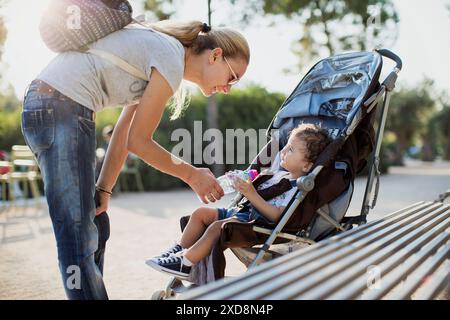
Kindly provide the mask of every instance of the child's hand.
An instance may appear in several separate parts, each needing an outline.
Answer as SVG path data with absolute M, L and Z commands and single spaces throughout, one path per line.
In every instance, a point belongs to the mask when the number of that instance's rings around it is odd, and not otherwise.
M 233 186 L 235 189 L 237 191 L 243 194 L 247 198 L 253 194 L 256 193 L 256 190 L 253 185 L 251 181 L 242 180 L 241 178 L 235 176 L 233 177 L 232 178 Z

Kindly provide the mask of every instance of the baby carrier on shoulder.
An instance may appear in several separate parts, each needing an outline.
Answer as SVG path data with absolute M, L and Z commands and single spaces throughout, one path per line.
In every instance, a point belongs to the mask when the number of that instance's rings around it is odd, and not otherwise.
M 50 50 L 57 52 L 76 51 L 89 53 L 100 57 L 110 62 L 130 74 L 145 81 L 149 80 L 145 73 L 121 58 L 103 50 L 93 49 L 88 46 L 98 40 L 103 38 L 112 33 L 122 29 L 133 22 L 147 27 L 137 20 L 132 18 L 132 8 L 129 2 L 125 0 L 52 0 L 49 6 L 43 15 L 39 26 L 41 38 Z
M 43 16 L 40 25 L 40 34 L 45 44 L 52 50 L 56 52 L 73 51 L 79 50 L 93 42 L 102 38 L 113 32 L 121 29 L 132 22 L 132 8 L 128 1 L 124 0 L 52 0 L 49 6 Z

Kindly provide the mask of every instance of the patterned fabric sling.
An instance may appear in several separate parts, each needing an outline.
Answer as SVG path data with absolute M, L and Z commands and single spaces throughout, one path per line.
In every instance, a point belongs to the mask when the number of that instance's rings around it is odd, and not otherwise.
M 110 34 L 123 28 L 132 22 L 142 24 L 138 21 L 132 18 L 132 8 L 128 1 L 124 0 L 52 0 L 49 6 L 42 17 L 39 28 L 42 39 L 49 49 L 56 52 L 75 51 L 87 52 L 98 56 L 112 63 L 118 67 L 140 79 L 147 81 L 149 80 L 145 73 L 122 59 L 108 52 L 101 50 L 88 48 L 90 44 Z

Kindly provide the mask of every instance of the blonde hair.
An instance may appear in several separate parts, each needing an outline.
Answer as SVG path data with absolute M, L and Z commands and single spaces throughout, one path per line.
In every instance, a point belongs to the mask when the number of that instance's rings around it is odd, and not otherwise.
M 194 54 L 200 54 L 204 51 L 209 49 L 220 48 L 223 50 L 223 55 L 230 58 L 241 59 L 248 64 L 250 61 L 250 50 L 247 42 L 243 35 L 237 31 L 230 28 L 223 27 L 213 28 L 205 32 L 201 30 L 206 30 L 203 23 L 199 21 L 194 21 L 182 22 L 170 20 L 164 20 L 148 25 L 153 29 L 171 36 L 175 38 L 183 44 L 186 48 L 191 48 Z M 182 84 L 174 96 L 174 100 L 171 104 L 172 113 L 171 118 L 173 120 L 178 118 L 189 104 L 189 100 L 187 91 Z

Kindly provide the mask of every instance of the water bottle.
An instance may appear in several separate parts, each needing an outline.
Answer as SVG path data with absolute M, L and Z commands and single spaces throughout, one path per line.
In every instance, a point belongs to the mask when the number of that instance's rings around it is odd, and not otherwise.
M 229 194 L 235 191 L 232 185 L 231 179 L 226 174 L 221 176 L 217 179 L 217 180 L 219 184 L 222 188 L 224 192 L 224 194 Z
M 225 175 L 221 176 L 217 179 L 225 194 L 228 194 L 236 191 L 233 186 L 233 177 L 237 177 L 243 180 L 247 180 L 252 181 L 255 179 L 258 174 L 257 170 L 251 169 L 249 170 L 235 170 L 231 172 L 226 173 Z

